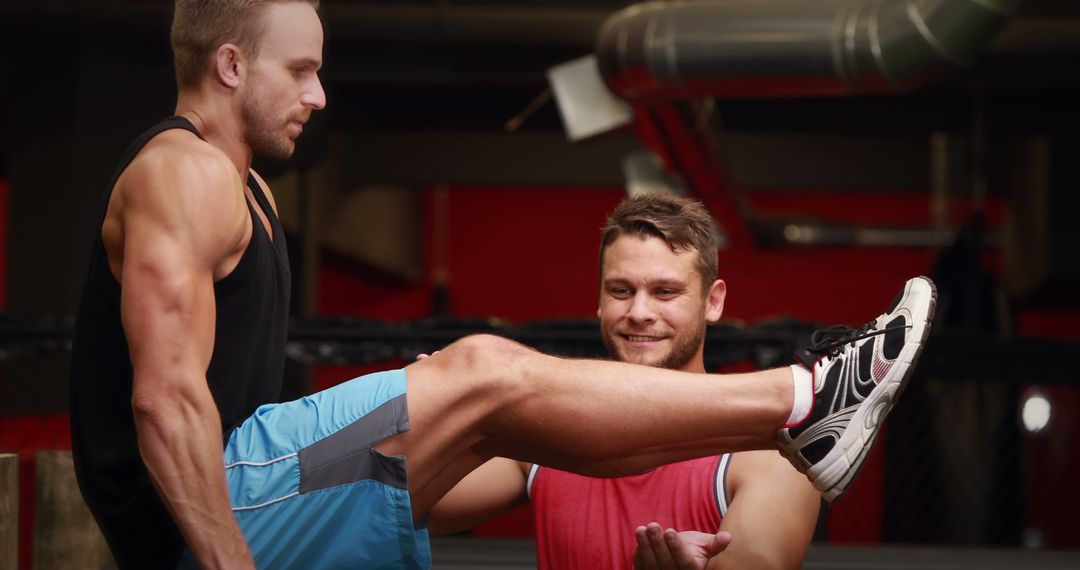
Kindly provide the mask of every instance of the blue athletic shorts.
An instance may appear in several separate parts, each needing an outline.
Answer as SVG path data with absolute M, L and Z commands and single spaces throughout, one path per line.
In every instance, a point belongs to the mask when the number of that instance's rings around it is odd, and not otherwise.
M 230 436 L 225 451 L 226 474 L 233 511 L 260 569 L 401 568 L 430 568 L 431 562 L 427 530 L 414 526 L 407 486 L 405 458 L 384 456 L 372 448 L 380 441 L 409 429 L 405 370 L 393 370 L 360 377 L 316 394 L 287 403 L 262 406 Z

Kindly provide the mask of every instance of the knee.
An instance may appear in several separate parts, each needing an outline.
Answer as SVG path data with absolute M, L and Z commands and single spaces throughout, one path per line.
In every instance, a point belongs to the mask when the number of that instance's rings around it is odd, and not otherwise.
M 533 351 L 514 341 L 494 335 L 486 334 L 477 334 L 465 337 L 453 343 L 443 351 L 449 359 L 455 364 L 469 368 L 479 373 L 489 370 L 505 369 L 516 361 L 533 353 Z
M 536 352 L 514 341 L 498 336 L 486 334 L 479 334 L 465 337 L 451 344 L 439 354 L 441 365 L 446 367 L 445 371 L 453 376 L 466 379 L 472 383 L 494 389 L 494 385 L 519 380 L 528 369 L 530 359 L 539 356 Z

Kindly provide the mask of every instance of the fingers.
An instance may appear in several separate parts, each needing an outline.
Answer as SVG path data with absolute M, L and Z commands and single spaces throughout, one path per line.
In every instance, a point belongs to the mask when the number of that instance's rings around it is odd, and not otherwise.
M 656 561 L 647 537 L 645 526 L 639 526 L 635 531 L 635 538 L 638 545 L 634 552 L 633 566 L 634 570 L 651 570 L 657 568 Z
M 721 531 L 714 534 L 692 531 L 678 532 L 673 529 L 662 530 L 659 524 L 654 522 L 637 528 L 635 532 L 637 547 L 634 553 L 634 570 L 701 570 L 706 566 L 709 560 L 725 550 L 732 539 L 732 535 L 726 531 Z
M 430 355 L 429 355 L 425 353 L 421 353 L 416 356 L 416 361 L 418 362 L 426 359 L 439 353 L 441 351 L 435 351 Z
M 732 540 L 732 536 L 730 532 L 725 531 L 721 531 L 715 534 L 706 551 L 707 556 L 712 557 L 725 550 Z
M 680 567 L 677 566 L 670 547 L 670 540 L 669 535 L 675 535 L 675 531 L 671 529 L 664 531 L 657 523 L 651 523 L 646 530 L 659 566 L 662 570 L 675 570 Z
M 639 546 L 635 549 L 634 565 L 635 570 L 673 570 L 677 569 L 669 551 L 660 525 L 654 522 L 646 526 L 638 527 L 635 532 L 635 537 Z
M 699 567 L 698 562 L 683 542 L 681 536 L 672 529 L 668 529 L 664 534 L 665 541 L 670 550 L 674 565 L 673 568 L 684 569 L 690 569 Z

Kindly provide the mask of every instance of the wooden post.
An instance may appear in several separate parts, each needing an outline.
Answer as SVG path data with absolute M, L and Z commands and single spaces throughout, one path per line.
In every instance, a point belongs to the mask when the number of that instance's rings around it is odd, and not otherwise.
M 115 566 L 103 536 L 85 504 L 75 478 L 71 451 L 43 451 L 37 453 L 36 476 L 34 543 L 33 565 L 35 569 L 64 569 L 71 568 L 94 569 Z
M 18 479 L 19 467 L 18 456 L 14 454 L 0 454 L 0 570 L 16 570 L 18 566 L 18 529 L 19 483 Z

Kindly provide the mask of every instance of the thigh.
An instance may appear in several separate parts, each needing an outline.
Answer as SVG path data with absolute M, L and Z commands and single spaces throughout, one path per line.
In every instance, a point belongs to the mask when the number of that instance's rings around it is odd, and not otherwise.
M 409 430 L 386 440 L 378 445 L 378 450 L 387 455 L 407 457 L 409 476 L 408 486 L 415 516 L 421 516 L 427 513 L 434 504 L 465 476 L 492 456 L 488 449 L 489 439 L 482 429 L 483 420 L 491 411 L 492 394 L 476 390 L 476 383 L 460 366 L 446 365 L 445 353 L 453 350 L 446 349 L 437 357 L 407 366 Z

